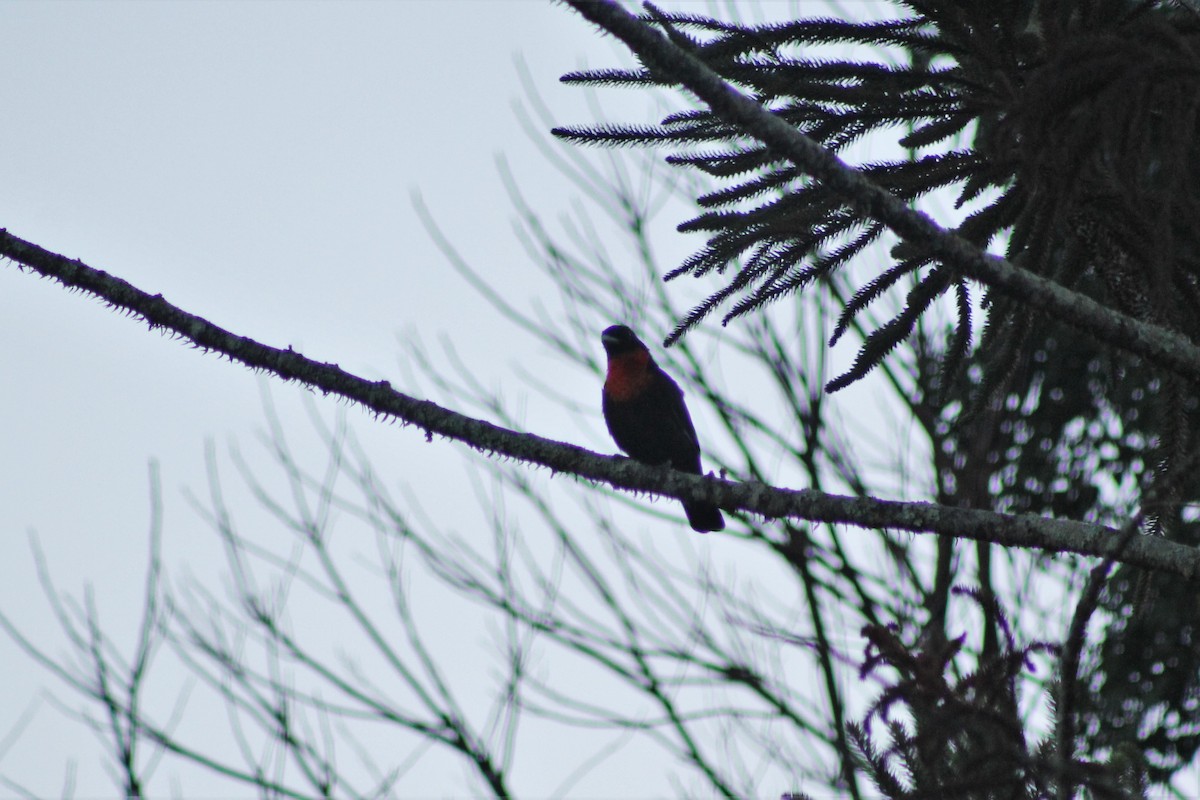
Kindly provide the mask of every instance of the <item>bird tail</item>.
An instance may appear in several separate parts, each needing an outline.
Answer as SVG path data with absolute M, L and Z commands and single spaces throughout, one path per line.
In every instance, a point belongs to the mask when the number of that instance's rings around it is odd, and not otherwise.
M 684 509 L 690 525 L 696 531 L 702 533 L 720 531 L 724 529 L 725 523 L 723 516 L 717 506 L 705 503 L 696 503 L 684 502 Z

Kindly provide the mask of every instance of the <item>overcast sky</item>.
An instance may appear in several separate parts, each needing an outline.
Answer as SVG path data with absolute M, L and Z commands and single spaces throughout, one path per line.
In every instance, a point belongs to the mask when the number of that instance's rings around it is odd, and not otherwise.
M 559 124 L 595 120 L 582 92 L 557 82 L 568 69 L 616 63 L 615 47 L 566 8 L 539 0 L 516 2 L 394 2 L 0 3 L 0 109 L 0 228 L 116 275 L 239 334 L 403 387 L 409 343 L 418 336 L 431 347 L 446 336 L 483 386 L 493 387 L 524 412 L 529 431 L 612 453 L 598 414 L 546 413 L 519 392 L 518 370 L 545 371 L 558 391 L 587 405 L 597 401 L 596 376 L 569 368 L 546 345 L 516 332 L 446 264 L 412 209 L 416 191 L 454 245 L 522 308 L 554 296 L 521 247 L 495 161 L 502 154 L 531 201 L 553 216 L 576 194 L 531 142 L 514 109 L 522 96 L 519 59 Z M 166 568 L 222 590 L 221 547 L 187 498 L 206 495 L 205 448 L 211 442 L 227 475 L 233 446 L 259 465 L 265 378 L 159 335 L 90 299 L 0 264 L 0 371 L 9 381 L 0 401 L 5 427 L 0 483 L 0 607 L 51 653 L 66 653 L 38 584 L 29 542 L 36 535 L 58 587 L 78 597 L 91 586 L 102 620 L 116 634 L 132 637 L 140 608 L 150 511 L 149 464 L 161 468 Z M 0 635 L 0 775 L 41 796 L 60 795 L 72 768 L 76 797 L 110 796 L 114 789 L 93 735 L 67 713 L 83 706 Z M 347 413 L 380 471 L 469 538 L 478 519 L 461 448 L 391 425 L 376 425 L 352 408 Z M 571 789 L 581 796 L 662 796 L 680 791 L 661 759 L 623 751 Z M 522 761 L 522 787 L 548 796 L 572 768 L 579 751 L 555 753 L 552 744 Z M 309 430 L 302 390 L 271 383 L 271 394 L 302 459 Z M 402 785 L 404 793 L 444 796 L 467 791 L 461 768 L 447 776 L 437 762 Z M 187 797 L 221 795 L 229 787 L 163 767 L 157 790 L 180 786 Z M 661 537 L 719 565 L 727 538 Z M 662 250 L 689 250 L 663 218 Z M 642 99 L 617 92 L 605 94 L 606 111 Z M 345 407 L 318 397 L 315 406 L 330 421 Z M 767 782 L 766 795 L 804 787 Z M 461 635 L 458 619 L 446 611 L 445 628 Z M 830 402 L 852 406 L 855 388 Z M 648 119 L 640 109 L 622 118 Z
M 513 212 L 495 166 L 502 154 L 531 200 L 551 215 L 575 193 L 530 141 L 514 108 L 522 100 L 519 59 L 559 123 L 594 120 L 581 91 L 558 84 L 563 71 L 615 62 L 614 47 L 568 9 L 543 1 L 173 2 L 9 2 L 0 4 L 0 228 L 109 272 L 237 333 L 403 387 L 409 343 L 418 336 L 433 347 L 446 336 L 477 378 L 525 409 L 529 431 L 612 452 L 598 415 L 545 414 L 518 393 L 517 370 L 546 371 L 557 390 L 586 404 L 596 400 L 595 376 L 565 368 L 550 349 L 514 330 L 449 267 L 412 210 L 416 191 L 454 245 L 523 308 L 553 295 L 512 233 Z M 0 264 L 0 372 L 8 381 L 0 402 L 4 428 L 0 478 L 0 607 L 51 653 L 67 653 L 38 585 L 29 539 L 35 535 L 59 588 L 78 597 L 88 587 L 109 630 L 130 637 L 138 622 L 150 511 L 149 464 L 161 468 L 167 568 L 221 590 L 222 551 L 187 497 L 206 495 L 205 450 L 211 442 L 228 474 L 233 446 L 259 464 L 265 378 L 164 337 L 92 300 L 8 266 Z M 85 706 L 0 635 L 0 775 L 39 795 L 111 796 L 115 788 L 93 734 L 69 714 Z M 479 529 L 461 448 L 391 425 L 376 425 L 351 408 L 348 413 L 381 471 L 468 538 Z M 654 755 L 622 751 L 571 788 L 579 796 L 661 796 L 679 793 L 674 774 Z M 574 768 L 579 746 L 565 738 L 523 758 L 519 777 L 530 796 L 549 795 Z M 406 795 L 464 794 L 475 785 L 433 755 L 400 786 Z M 165 765 L 156 775 L 158 793 L 178 786 L 185 797 L 231 794 L 228 786 Z M 306 454 L 305 391 L 271 383 L 286 428 Z M 697 538 L 684 534 L 679 543 L 721 563 L 722 537 Z M 685 252 L 668 218 L 661 220 L 664 248 Z M 345 406 L 317 397 L 317 411 L 332 421 Z M 455 610 L 443 609 L 445 630 L 463 635 Z M 766 781 L 764 795 L 805 787 Z M 905 432 L 891 428 L 882 435 L 904 446 Z M 844 407 L 855 402 L 849 391 L 831 401 Z M 480 643 L 464 635 L 464 653 Z
M 545 2 L 367 2 L 363 3 L 16 3 L 0 4 L 0 107 L 0 228 L 110 272 L 237 333 L 329 361 L 368 378 L 400 380 L 405 338 L 417 332 L 431 345 L 446 334 L 486 385 L 503 386 L 516 358 L 530 364 L 549 357 L 535 342 L 498 336 L 499 320 L 448 268 L 412 212 L 416 189 L 451 239 L 523 303 L 543 292 L 511 230 L 513 216 L 495 169 L 498 154 L 549 206 L 564 203 L 567 189 L 529 142 L 513 110 L 522 95 L 516 61 L 523 58 L 539 92 L 570 122 L 590 119 L 578 91 L 559 86 L 559 74 L 584 64 L 612 63 L 612 49 L 568 9 Z M 136 625 L 149 519 L 148 464 L 161 464 L 168 567 L 203 574 L 216 546 L 184 495 L 205 496 L 204 443 L 252 451 L 264 425 L 259 376 L 154 333 L 92 300 L 4 265 L 0 270 L 0 368 L 9 388 L 0 394 L 5 458 L 0 463 L 0 606 L 53 652 L 63 653 L 34 574 L 28 536 L 35 531 L 57 583 L 71 594 L 92 586 L 102 618 L 128 635 Z M 92 734 L 43 699 L 55 693 L 73 710 L 82 706 L 0 636 L 0 741 L 32 712 L 18 739 L 0 753 L 0 774 L 43 796 L 59 794 L 74 761 L 76 797 L 112 796 Z M 427 445 L 418 433 L 379 425 L 371 443 L 429 506 L 454 512 L 466 490 L 461 457 L 450 444 Z M 597 447 L 604 431 L 594 423 L 548 420 L 530 428 Z M 306 428 L 298 389 L 272 388 L 285 417 Z M 461 774 L 417 785 L 428 793 L 462 791 Z M 584 375 L 558 375 L 561 385 L 596 394 Z M 181 784 L 192 797 L 207 787 L 190 778 Z M 320 398 L 317 406 L 332 420 L 338 406 Z

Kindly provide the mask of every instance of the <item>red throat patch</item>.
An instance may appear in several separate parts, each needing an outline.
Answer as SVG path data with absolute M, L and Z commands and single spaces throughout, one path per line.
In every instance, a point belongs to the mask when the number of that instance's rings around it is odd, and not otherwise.
M 644 349 L 636 349 L 629 352 L 609 357 L 604 392 L 614 401 L 625 401 L 636 397 L 647 387 L 651 380 L 651 374 L 649 367 L 651 360 L 649 352 Z

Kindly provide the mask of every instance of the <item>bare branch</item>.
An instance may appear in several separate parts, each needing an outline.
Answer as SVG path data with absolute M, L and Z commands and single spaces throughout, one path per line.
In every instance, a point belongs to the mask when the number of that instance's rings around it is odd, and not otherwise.
M 760 483 L 740 483 L 685 474 L 666 467 L 650 467 L 622 457 L 602 456 L 579 447 L 504 428 L 395 391 L 387 381 L 371 382 L 345 372 L 336 365 L 311 361 L 291 348 L 280 350 L 234 334 L 168 303 L 160 294 L 152 296 L 121 279 L 53 253 L 0 230 L 0 254 L 42 275 L 94 295 L 106 302 L 200 347 L 257 369 L 354 401 L 379 415 L 392 417 L 423 429 L 430 440 L 435 434 L 466 443 L 476 450 L 509 457 L 623 489 L 683 499 L 709 501 L 727 509 L 740 509 L 771 518 L 793 517 L 811 521 L 946 535 L 1014 547 L 1028 547 L 1106 557 L 1118 551 L 1119 535 L 1113 528 L 1070 521 L 1001 514 L 929 504 L 847 497 L 809 490 L 787 490 Z M 1164 539 L 1142 537 L 1130 543 L 1119 555 L 1120 562 L 1159 569 L 1189 577 L 1200 573 L 1200 552 Z

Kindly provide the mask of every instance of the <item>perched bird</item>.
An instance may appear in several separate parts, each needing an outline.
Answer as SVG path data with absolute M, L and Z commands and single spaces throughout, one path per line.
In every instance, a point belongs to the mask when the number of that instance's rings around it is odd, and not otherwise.
M 653 465 L 669 464 L 678 470 L 702 475 L 699 442 L 680 388 L 655 362 L 646 347 L 627 326 L 615 325 L 603 330 L 601 340 L 607 355 L 607 374 L 603 389 L 603 413 L 609 432 L 620 449 L 637 461 Z M 683 505 L 691 527 L 698 532 L 720 531 L 725 525 L 721 511 L 712 504 L 684 501 Z

